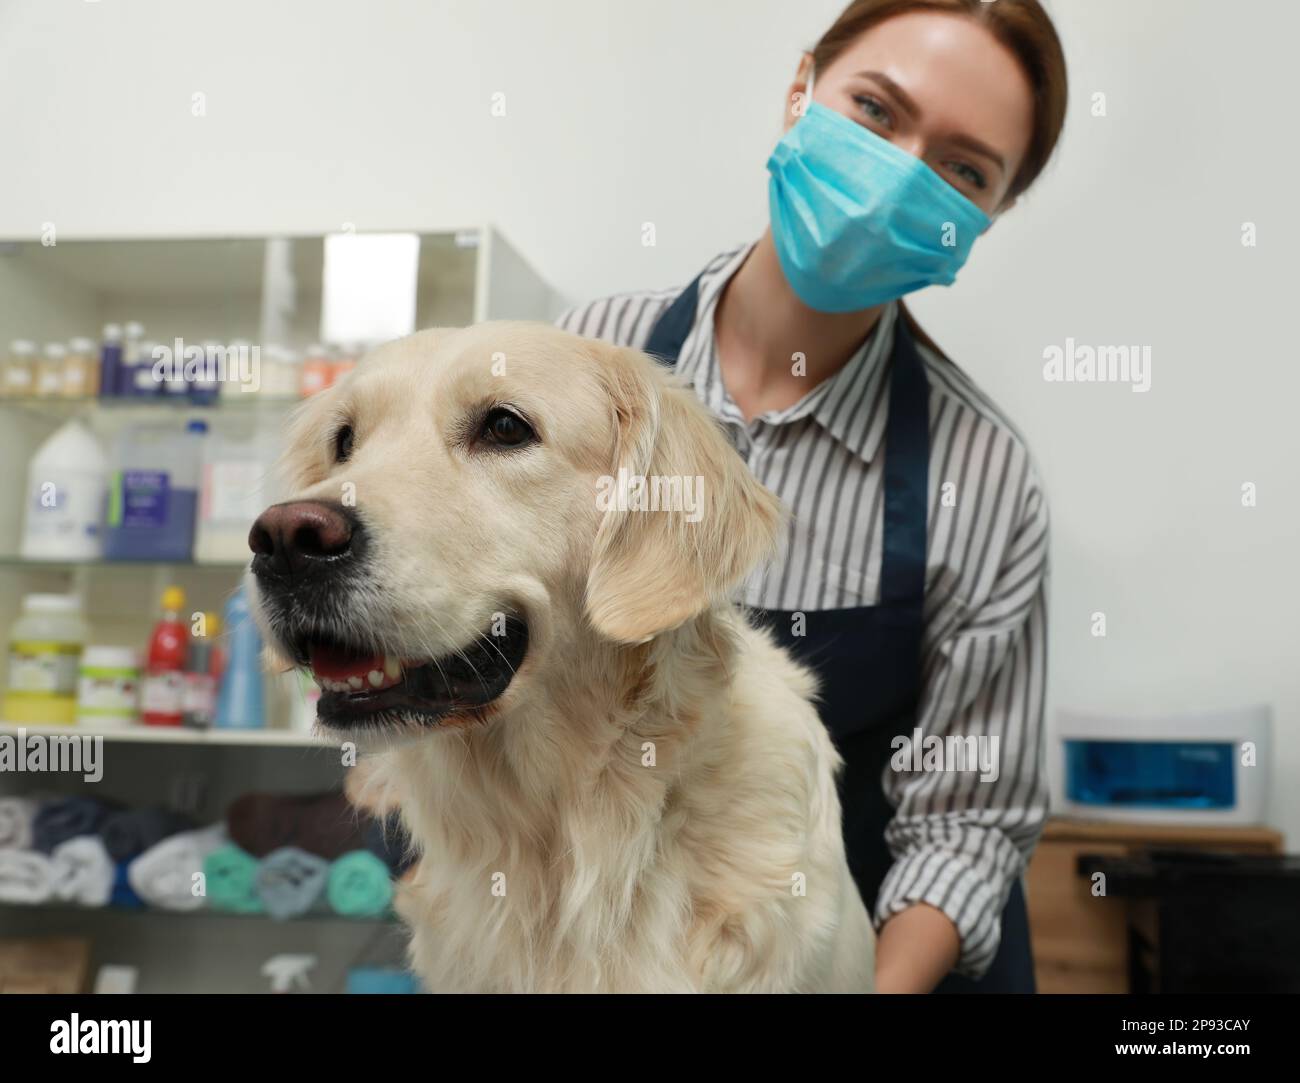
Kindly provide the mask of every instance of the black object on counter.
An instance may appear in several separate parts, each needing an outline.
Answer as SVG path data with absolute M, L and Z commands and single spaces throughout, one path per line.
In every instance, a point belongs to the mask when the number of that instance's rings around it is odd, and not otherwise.
M 1106 896 L 1129 899 L 1130 989 L 1136 993 L 1300 993 L 1300 856 L 1239 855 L 1198 851 L 1151 850 L 1129 855 L 1079 855 L 1078 870 L 1082 876 L 1105 874 Z

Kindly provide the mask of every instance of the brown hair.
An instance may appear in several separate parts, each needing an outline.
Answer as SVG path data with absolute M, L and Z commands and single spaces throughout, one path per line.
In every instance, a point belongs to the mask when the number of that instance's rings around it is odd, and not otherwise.
M 977 21 L 1014 54 L 1032 87 L 1034 104 L 1033 129 L 1025 157 L 1006 194 L 1012 200 L 1030 187 L 1049 161 L 1064 125 L 1068 93 L 1065 53 L 1050 18 L 1038 0 L 997 0 L 991 4 L 982 0 L 852 0 L 811 50 L 814 72 L 823 71 L 853 42 L 867 30 L 895 16 L 918 11 L 967 16 Z M 943 352 L 918 325 L 906 306 L 900 304 L 903 316 L 915 336 L 942 356 Z

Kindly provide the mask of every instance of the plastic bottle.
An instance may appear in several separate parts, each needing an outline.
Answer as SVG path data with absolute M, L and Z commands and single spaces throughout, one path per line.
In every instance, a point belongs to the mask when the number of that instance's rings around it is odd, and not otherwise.
M 195 380 L 189 384 L 189 398 L 194 405 L 209 405 L 216 401 L 219 395 L 221 384 L 220 361 L 220 344 L 213 341 L 205 341 L 202 345 L 204 353 L 204 367 Z
M 221 666 L 216 644 L 222 626 L 218 614 L 204 612 L 203 617 L 203 635 L 190 635 L 187 647 L 184 677 L 183 708 L 183 723 L 187 728 L 206 729 L 212 725 L 215 716 L 218 684 Z
M 273 468 L 279 449 L 276 433 L 260 426 L 252 437 L 215 430 L 204 445 L 199 507 L 195 536 L 194 559 L 196 563 L 245 563 L 249 558 L 248 535 L 255 518 L 276 499 L 271 487 Z
M 164 382 L 154 378 L 154 350 L 157 344 L 151 340 L 141 339 L 133 341 L 128 339 L 122 367 L 121 394 L 132 399 L 155 399 L 162 395 Z
M 192 551 L 203 439 L 207 424 L 198 420 L 189 422 L 184 432 L 167 425 L 139 424 L 123 428 L 118 434 L 110 476 L 104 552 L 109 560 L 190 561 Z
M 169 348 L 173 354 L 170 369 L 167 371 L 158 392 L 172 402 L 182 402 L 189 396 L 190 382 L 185 379 L 185 371 L 187 360 L 185 352 L 193 347 L 186 347 L 183 340 L 178 337 Z M 190 365 L 194 363 L 191 358 Z
M 72 724 L 76 716 L 78 666 L 83 646 L 88 636 L 80 601 L 75 595 L 31 594 L 23 598 L 22 612 L 10 631 L 8 680 L 4 711 L 6 722 L 28 724 Z
M 100 368 L 95 356 L 95 344 L 91 338 L 77 337 L 70 340 L 68 354 L 65 360 L 61 393 L 63 397 L 76 399 L 93 397 L 97 394 Z
M 35 396 L 43 398 L 56 398 L 62 396 L 67 349 L 62 343 L 48 343 L 44 348 L 42 356 L 36 365 Z
M 228 653 L 225 670 L 220 683 L 215 726 L 224 729 L 260 729 L 264 727 L 264 694 L 261 660 L 262 640 L 249 609 L 245 590 L 242 586 L 227 603 L 224 619 Z
M 5 398 L 26 398 L 33 394 L 35 379 L 35 364 L 36 348 L 34 342 L 19 338 L 10 344 L 9 355 L 3 371 L 3 384 L 0 388 Z
M 119 384 L 123 359 L 123 332 L 120 325 L 109 323 L 103 327 L 100 361 L 99 397 L 116 397 L 119 393 Z
M 180 726 L 183 719 L 183 698 L 187 640 L 187 627 L 183 620 L 182 611 L 185 605 L 185 593 L 180 587 L 171 586 L 164 591 L 161 601 L 162 613 L 149 641 L 142 695 L 142 718 L 145 725 Z
M 122 728 L 138 722 L 141 672 L 138 653 L 132 648 L 112 646 L 87 646 L 82 654 L 79 672 L 76 721 L 78 725 L 100 730 Z
M 101 446 L 82 421 L 74 418 L 63 425 L 40 446 L 28 469 L 25 522 L 21 553 L 25 560 L 90 561 L 102 557 L 104 540 L 101 524 L 108 474 L 108 465 Z

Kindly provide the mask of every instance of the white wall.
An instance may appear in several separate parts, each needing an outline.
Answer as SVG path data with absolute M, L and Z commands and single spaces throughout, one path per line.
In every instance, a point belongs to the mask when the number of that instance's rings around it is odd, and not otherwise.
M 1271 0 L 1055 0 L 1074 93 L 1063 151 L 1036 190 L 981 243 L 958 288 L 923 295 L 914 305 L 933 335 L 1001 401 L 1029 438 L 1053 494 L 1052 706 L 1145 712 L 1272 701 L 1280 735 L 1271 818 L 1300 846 L 1300 698 L 1294 625 L 1300 591 L 1294 407 L 1300 392 L 1292 323 L 1297 222 L 1291 208 L 1299 163 L 1289 87 L 1300 8 Z M 336 227 L 438 229 L 492 220 L 559 289 L 574 297 L 685 280 L 713 251 L 757 233 L 765 217 L 765 158 L 779 132 L 783 93 L 800 53 L 840 8 L 840 0 L 524 0 L 418 2 L 319 0 L 0 0 L 0 238 L 35 238 L 47 220 L 65 237 L 322 232 Z M 1150 346 L 1153 389 L 1044 383 L 1042 351 L 1069 338 L 1092 345 Z M 1258 507 L 1241 508 L 1240 485 L 1257 483 Z M 1258 223 L 1258 248 L 1239 243 L 1245 221 Z M 1107 614 L 1107 637 L 1089 635 L 1092 612 Z M 1092 93 L 1107 95 L 1107 117 L 1090 115 Z M 656 224 L 657 246 L 641 246 L 642 223 Z M 193 93 L 206 94 L 206 117 L 191 115 Z M 505 93 L 506 116 L 490 115 L 496 92 Z

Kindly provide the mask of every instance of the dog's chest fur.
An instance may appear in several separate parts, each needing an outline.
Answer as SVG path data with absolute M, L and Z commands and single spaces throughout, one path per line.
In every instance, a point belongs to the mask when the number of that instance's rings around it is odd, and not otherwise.
M 802 991 L 869 988 L 872 965 L 871 929 L 845 864 L 833 775 L 838 758 L 810 703 L 811 679 L 763 636 L 735 620 L 713 625 L 702 622 L 630 660 L 637 673 L 604 685 L 581 672 L 531 702 L 526 712 L 382 754 L 379 771 L 421 853 L 416 869 L 399 888 L 397 908 L 410 929 L 412 964 L 430 991 Z M 609 674 L 610 659 L 591 659 Z

